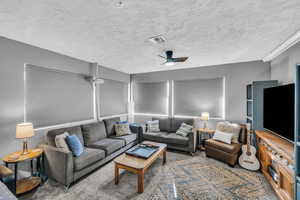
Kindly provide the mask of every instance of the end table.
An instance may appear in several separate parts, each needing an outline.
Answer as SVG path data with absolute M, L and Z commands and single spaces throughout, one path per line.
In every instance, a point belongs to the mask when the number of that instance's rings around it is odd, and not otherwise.
M 30 149 L 28 154 L 22 154 L 22 151 L 18 152 L 16 152 L 6 155 L 3 159 L 3 161 L 7 168 L 10 164 L 14 165 L 14 191 L 15 195 L 19 195 L 23 193 L 27 192 L 39 186 L 42 182 L 42 168 L 44 168 L 44 163 L 43 150 L 41 149 Z M 18 164 L 26 161 L 30 161 L 31 169 L 31 175 L 30 177 L 18 180 Z M 36 168 L 37 174 L 35 177 L 34 173 L 34 169 L 33 162 L 35 158 L 37 160 L 37 164 Z
M 198 128 L 197 131 L 198 136 L 198 140 L 197 145 L 198 143 L 198 149 L 202 150 L 203 152 L 205 149 L 205 140 L 212 138 L 215 131 L 215 130 L 207 128 Z

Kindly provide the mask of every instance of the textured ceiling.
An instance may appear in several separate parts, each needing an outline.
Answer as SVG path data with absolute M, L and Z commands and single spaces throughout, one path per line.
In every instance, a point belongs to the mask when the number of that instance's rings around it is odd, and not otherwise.
M 122 0 L 122 5 L 118 5 L 121 0 L 0 0 L 0 35 L 74 57 L 92 62 L 97 62 L 104 66 L 129 73 L 135 73 L 175 69 L 257 60 L 261 59 L 293 34 L 300 29 L 300 0 L 232 0 L 228 1 L 210 0 L 152 0 L 148 1 L 136 0 Z M 174 50 L 174 56 L 190 56 L 187 62 L 169 66 L 159 65 L 164 61 L 156 55 L 168 49 Z M 151 43 L 146 39 L 159 34 L 163 34 L 167 40 L 164 45 L 156 45 Z

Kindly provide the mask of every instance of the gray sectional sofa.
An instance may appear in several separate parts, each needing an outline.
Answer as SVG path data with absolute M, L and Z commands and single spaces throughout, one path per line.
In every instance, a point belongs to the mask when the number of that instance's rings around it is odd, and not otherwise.
M 192 154 L 196 151 L 196 144 L 197 134 L 195 130 L 194 131 L 189 133 L 187 137 L 180 136 L 175 133 L 179 128 L 183 122 L 185 123 L 193 126 L 194 122 L 194 119 L 180 118 L 159 118 L 155 117 L 151 119 L 154 120 L 159 120 L 159 124 L 160 132 L 149 132 L 147 131 L 142 133 L 142 137 L 141 135 L 142 140 L 154 141 L 155 142 L 165 143 L 169 149 L 173 149 L 188 152 Z
M 120 118 L 111 118 L 95 123 L 72 127 L 52 130 L 47 133 L 47 144 L 42 144 L 45 154 L 46 161 L 45 163 L 46 169 L 45 171 L 48 177 L 64 185 L 68 188 L 70 184 L 111 160 L 117 156 L 138 143 L 139 139 L 139 131 L 141 131 L 141 127 L 130 127 L 133 134 L 118 137 L 116 136 L 114 124 L 120 120 Z M 84 152 L 78 157 L 74 157 L 71 152 L 65 152 L 55 147 L 55 136 L 67 132 L 72 135 L 75 134 L 84 146 Z

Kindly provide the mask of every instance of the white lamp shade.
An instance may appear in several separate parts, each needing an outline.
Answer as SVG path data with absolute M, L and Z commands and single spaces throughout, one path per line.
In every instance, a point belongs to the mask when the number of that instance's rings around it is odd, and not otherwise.
M 21 139 L 30 137 L 34 136 L 34 132 L 33 125 L 32 123 L 20 123 L 22 124 L 17 124 L 16 127 L 16 137 L 17 139 Z
M 201 119 L 205 121 L 208 121 L 209 119 L 209 113 L 207 112 L 202 112 L 201 115 Z

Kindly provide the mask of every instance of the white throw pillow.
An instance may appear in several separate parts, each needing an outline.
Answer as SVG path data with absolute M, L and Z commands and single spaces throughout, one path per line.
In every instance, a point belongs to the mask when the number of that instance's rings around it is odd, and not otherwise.
M 216 131 L 217 130 L 218 130 L 222 132 L 229 133 L 231 133 L 233 135 L 232 138 L 232 143 L 239 143 L 239 139 L 240 131 L 241 128 L 240 125 L 233 123 L 231 123 L 226 121 L 224 122 L 219 122 L 217 125 Z
M 180 127 L 176 132 L 176 134 L 186 137 L 187 137 L 190 132 L 192 132 L 193 128 L 194 127 L 185 123 L 182 123 Z
M 160 132 L 159 125 L 159 120 L 156 120 L 152 121 L 148 121 L 147 124 L 147 128 L 148 132 Z
M 214 134 L 213 139 L 219 141 L 229 144 L 231 144 L 232 139 L 233 135 L 233 134 L 220 131 L 221 130 L 216 130 Z
M 56 135 L 55 138 L 55 144 L 57 148 L 66 152 L 70 152 L 70 150 L 67 143 L 65 139 L 66 139 L 67 136 L 69 136 L 69 133 L 67 132 L 62 133 L 64 134 Z
M 115 124 L 116 136 L 121 136 L 131 134 L 130 127 L 129 128 L 129 123 L 122 123 L 118 124 Z

